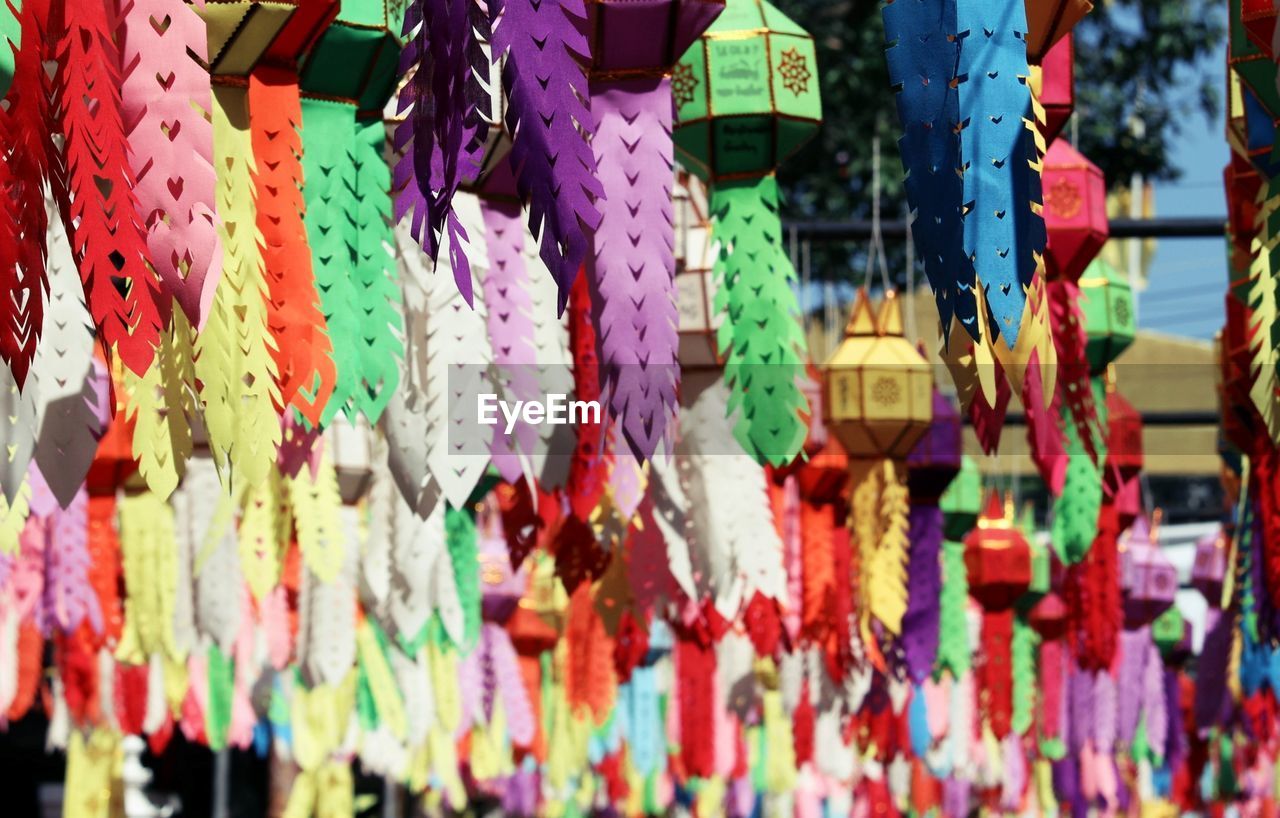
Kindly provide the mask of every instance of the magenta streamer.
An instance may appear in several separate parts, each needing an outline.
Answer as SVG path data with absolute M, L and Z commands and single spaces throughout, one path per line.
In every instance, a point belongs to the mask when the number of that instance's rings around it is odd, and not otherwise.
M 520 205 L 516 202 L 482 199 L 481 203 L 490 267 L 483 282 L 488 328 L 493 347 L 494 361 L 500 371 L 502 384 L 508 400 L 528 401 L 538 398 L 540 391 L 536 367 L 535 329 L 532 300 L 529 294 L 529 275 L 523 255 L 524 237 Z M 517 482 L 522 472 L 520 454 L 528 458 L 534 453 L 538 440 L 538 428 L 521 421 L 510 436 L 500 433 L 494 434 L 491 447 L 492 461 L 503 478 L 510 483 Z
M 642 459 L 650 458 L 665 435 L 675 410 L 678 375 L 678 320 L 674 282 L 675 268 L 672 194 L 674 156 L 670 80 L 665 77 L 592 81 L 592 112 L 597 123 L 593 145 L 599 181 L 604 193 L 589 276 L 604 394 L 633 454 Z
M 1149 626 L 1140 628 L 1122 630 L 1120 647 L 1121 653 L 1118 680 L 1118 738 L 1126 742 L 1131 742 L 1136 731 L 1142 702 L 1144 677 L 1143 672 L 1147 658 L 1147 648 L 1151 641 Z
M 558 283 L 560 312 L 567 306 L 570 287 L 587 255 L 589 233 L 596 229 L 601 218 L 595 203 L 604 193 L 595 176 L 595 162 L 589 142 L 593 123 L 588 106 L 588 87 L 583 65 L 589 61 L 589 44 L 582 31 L 587 13 L 582 0 L 491 0 L 490 11 L 493 27 L 493 60 L 506 55 L 503 78 L 508 101 L 505 125 L 514 138 L 510 155 L 520 197 L 529 203 L 529 227 L 540 243 L 540 255 Z

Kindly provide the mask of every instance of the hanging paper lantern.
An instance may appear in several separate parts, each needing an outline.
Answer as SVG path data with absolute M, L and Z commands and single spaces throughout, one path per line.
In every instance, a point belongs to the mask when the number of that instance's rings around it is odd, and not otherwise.
M 1034 577 L 1032 549 L 1011 518 L 1011 508 L 1002 508 L 998 495 L 992 491 L 983 515 L 978 520 L 977 527 L 964 538 L 964 561 L 968 577 L 969 593 L 982 605 L 982 664 L 977 682 L 983 691 L 983 714 L 997 738 L 1002 739 L 1010 732 L 1012 712 L 1012 655 L 1010 650 L 1013 637 L 1015 604 L 1030 587 Z
M 738 411 L 737 438 L 758 459 L 778 466 L 792 460 L 804 442 L 803 397 L 797 385 L 805 342 L 796 317 L 799 310 L 792 287 L 796 275 L 782 247 L 776 167 L 814 135 L 822 118 L 813 38 L 766 1 L 730 0 L 723 12 L 673 69 L 671 84 L 677 113 L 676 150 L 682 165 L 710 182 L 714 240 L 718 243 L 716 309 L 723 314 L 717 345 L 726 358 L 726 373 Z
M 209 64 L 211 73 L 226 76 L 247 76 L 294 15 L 306 16 L 306 24 L 298 28 L 317 31 L 337 13 L 338 3 L 318 0 L 224 0 L 219 2 L 202 3 L 195 6 L 207 26 Z
M 1189 635 L 1185 620 L 1177 606 L 1171 606 L 1155 619 L 1151 626 L 1152 639 L 1166 662 L 1178 660 L 1177 653 L 1183 651 L 1189 652 L 1189 646 L 1186 641 Z
M 805 446 L 807 459 L 798 464 L 797 474 L 802 495 L 808 500 L 821 503 L 834 503 L 840 498 L 848 481 L 849 471 L 849 459 L 838 440 L 828 432 L 823 415 L 823 406 L 820 374 L 811 366 L 810 376 L 805 382 L 806 398 L 811 408 L 809 430 Z
M 1074 27 L 1093 7 L 1091 0 L 1026 0 L 1025 9 L 1027 27 L 1027 61 L 1033 64 L 1042 64 L 1049 52 L 1059 40 L 1068 35 Z
M 1152 529 L 1145 517 L 1140 516 L 1118 542 L 1120 557 L 1120 583 L 1124 598 L 1125 626 L 1131 629 L 1151 623 L 1173 604 L 1178 587 L 1177 570 L 1159 548 Z
M 887 293 L 877 316 L 873 314 L 866 290 L 859 290 L 843 340 L 826 364 L 824 395 L 824 425 L 851 457 L 905 459 L 929 430 L 934 404 L 932 369 L 914 346 L 903 337 L 901 306 L 893 292 Z
M 1272 57 L 1274 49 L 1273 36 L 1275 31 L 1277 10 L 1269 0 L 1241 0 L 1239 14 L 1239 19 L 1251 41 L 1260 49 Z
M 1143 427 L 1141 414 L 1117 391 L 1113 378 L 1108 378 L 1106 388 L 1107 438 L 1106 442 L 1108 478 L 1113 489 L 1133 481 L 1142 470 L 1144 460 L 1143 451 Z
M 903 336 L 901 306 L 893 292 L 887 292 L 878 316 L 874 315 L 866 291 L 858 291 L 843 340 L 826 364 L 823 411 L 824 425 L 849 456 L 850 472 L 849 526 L 858 559 L 862 596 L 859 623 L 863 642 L 875 663 L 883 665 L 870 625 L 873 618 L 889 633 L 898 637 L 907 608 L 906 563 L 908 556 L 909 498 L 903 461 L 929 429 L 933 411 L 932 368 Z
M 1037 97 L 1045 112 L 1044 138 L 1047 144 L 1054 144 L 1074 111 L 1074 56 L 1073 37 L 1069 32 L 1048 51 L 1040 67 L 1040 85 Z
M 1095 259 L 1080 278 L 1081 308 L 1085 318 L 1087 338 L 1087 355 L 1093 375 L 1105 370 L 1107 364 L 1116 359 L 1134 340 L 1136 329 L 1130 282 L 1103 259 Z
M 300 75 L 304 87 L 311 93 L 356 100 L 360 112 L 380 114 L 395 87 L 397 66 L 401 47 L 400 34 L 404 4 L 393 0 L 341 0 L 339 14 L 323 31 L 301 65 Z M 325 5 L 317 2 L 303 2 L 302 7 Z
M 1064 140 L 1055 140 L 1043 160 L 1043 215 L 1048 236 L 1045 254 L 1046 271 L 1050 279 L 1078 280 L 1106 242 L 1110 231 L 1106 211 L 1106 186 L 1101 170 Z
M 1221 608 L 1223 603 L 1223 590 L 1227 576 L 1229 543 L 1224 531 L 1220 529 L 1202 537 L 1196 542 L 1194 559 L 1191 570 L 1191 583 L 1204 597 L 1211 608 Z
M 716 253 L 713 242 L 710 218 L 706 211 L 705 186 L 695 177 L 689 177 L 684 184 L 677 184 L 677 191 L 685 191 L 684 198 L 675 200 L 676 226 L 676 270 L 675 279 L 679 341 L 679 364 L 682 370 L 722 369 L 725 359 L 718 346 L 718 334 L 724 317 L 718 308 L 715 269 Z
M 981 472 L 977 463 L 972 457 L 965 455 L 961 457 L 959 471 L 942 495 L 939 502 L 940 507 L 944 513 L 945 532 L 947 539 L 959 541 L 973 528 L 983 507 L 983 488 Z

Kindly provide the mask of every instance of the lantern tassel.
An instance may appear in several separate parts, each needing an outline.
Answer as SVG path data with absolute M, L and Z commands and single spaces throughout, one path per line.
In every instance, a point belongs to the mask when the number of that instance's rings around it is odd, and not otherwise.
M 248 97 L 252 146 L 256 163 L 253 178 L 266 283 L 267 323 L 272 343 L 269 350 L 277 368 L 280 408 L 293 405 L 313 427 L 318 425 L 335 387 L 336 374 L 332 346 L 320 307 L 304 219 L 302 148 L 302 114 L 296 73 L 262 65 L 250 74 Z
M 864 588 L 867 595 L 872 616 L 895 638 L 901 634 L 903 617 L 907 609 L 907 565 L 909 554 L 909 492 L 907 487 L 905 469 L 887 459 L 881 462 L 878 534 L 871 566 L 864 566 L 866 581 Z
M 940 600 L 943 584 L 941 573 L 941 550 L 943 539 L 943 514 L 936 504 L 914 503 L 910 505 L 908 540 L 909 544 L 907 608 L 902 620 L 902 644 L 907 670 L 916 685 L 922 684 L 932 671 L 939 646 Z
M 950 347 L 953 316 L 973 341 L 981 341 L 975 293 L 976 279 L 972 257 L 965 251 L 963 209 L 966 200 L 962 173 L 959 97 L 954 83 L 962 44 L 956 36 L 956 0 L 928 0 L 927 4 L 891 1 L 882 8 L 887 45 L 885 56 L 895 93 L 898 113 L 903 132 L 899 145 L 904 168 L 906 195 L 914 213 L 913 236 L 934 294 L 945 339 Z
M 1057 353 L 1059 388 L 1056 394 L 1061 397 L 1076 428 L 1076 434 L 1090 458 L 1096 460 L 1098 456 L 1096 442 L 1100 437 L 1099 419 L 1094 402 L 1094 393 L 1089 376 L 1089 365 L 1086 353 L 1086 340 L 1083 314 L 1079 306 L 1080 290 L 1074 282 L 1061 280 L 1047 282 L 1053 342 Z
M 38 238 L 46 233 L 48 216 L 43 201 L 43 185 L 51 176 L 50 160 L 57 155 L 51 140 L 54 131 L 44 61 L 50 58 L 48 40 L 49 0 L 27 0 L 14 9 L 19 9 L 19 43 L 2 37 L 0 47 L 12 49 L 13 63 L 12 80 L 0 114 L 0 189 L 7 191 L 7 206 L 0 209 L 0 291 L 8 294 L 4 308 L 0 310 L 0 354 L 18 386 L 23 387 L 41 337 L 46 289 L 46 242 Z
M 982 656 L 979 668 L 979 687 L 984 719 L 998 740 L 1009 734 L 1012 726 L 1013 702 L 1012 653 L 1014 611 L 1010 608 L 999 610 L 984 609 L 981 628 L 982 642 Z
M 128 396 L 129 421 L 135 425 L 132 440 L 133 453 L 139 464 L 139 471 L 150 489 L 163 500 L 168 498 L 177 486 L 193 449 L 190 418 L 194 417 L 196 384 L 193 362 L 193 333 L 184 313 L 174 313 L 170 329 L 162 337 L 155 362 L 141 378 L 129 372 L 124 373 L 124 387 Z
M 513 136 L 511 160 L 521 198 L 530 203 L 529 226 L 541 245 L 541 256 L 559 286 L 559 311 L 566 309 L 572 284 L 587 256 L 589 235 L 600 225 L 600 214 L 594 203 L 605 194 L 595 175 L 596 163 L 590 145 L 594 123 L 588 106 L 589 90 L 583 65 L 590 62 L 589 44 L 580 27 L 587 16 L 582 0 L 494 0 L 489 4 L 493 35 L 493 60 L 507 56 L 502 76 L 509 102 L 506 112 L 506 128 Z
M 269 353 L 264 276 L 255 220 L 252 173 L 253 159 L 245 89 L 221 86 L 214 90 L 213 121 L 218 189 L 217 203 L 224 254 L 223 271 L 205 327 L 195 342 L 195 372 L 199 382 L 211 451 L 225 482 L 242 478 L 248 486 L 261 482 L 273 466 L 282 434 L 275 406 L 280 404 L 275 385 L 275 365 Z
M 221 251 L 215 215 L 216 176 L 213 166 L 213 136 L 208 114 L 212 106 L 210 74 L 201 64 L 207 61 L 207 39 L 204 21 L 191 5 L 176 9 L 164 0 L 130 0 L 123 10 L 122 56 L 124 69 L 121 89 L 122 109 L 132 150 L 129 161 L 136 177 L 138 213 L 146 230 L 147 245 L 165 298 L 161 310 L 167 316 L 175 300 L 193 326 L 200 327 L 213 298 L 221 271 Z
M 120 93 L 121 58 L 106 0 L 72 3 L 63 0 L 66 26 L 58 41 L 55 100 L 64 139 L 62 156 L 66 171 L 67 191 L 62 214 L 72 241 L 89 309 L 106 348 L 120 355 L 125 365 L 139 375 L 146 373 L 165 324 L 160 282 L 156 277 L 135 192 L 136 178 L 128 162 L 130 151 L 122 116 Z
M 797 382 L 804 374 L 805 341 L 797 317 L 799 310 L 794 291 L 795 272 L 782 248 L 777 179 L 771 175 L 758 179 L 719 183 L 711 190 L 712 234 L 721 245 L 715 266 L 717 286 L 715 309 L 726 316 L 718 332 L 718 347 L 726 353 L 725 377 L 731 388 L 730 413 L 738 413 L 734 432 L 742 448 L 765 464 L 782 465 L 791 462 L 802 448 L 807 428 L 801 416 L 808 404 Z
M 591 144 L 604 197 L 598 204 L 601 218 L 588 271 L 605 396 L 631 451 L 640 459 L 650 458 L 667 435 L 668 426 L 675 412 L 679 370 L 677 358 L 678 339 L 675 289 L 674 218 L 671 194 L 674 160 L 670 78 L 599 80 L 592 82 L 592 105 L 597 129 Z

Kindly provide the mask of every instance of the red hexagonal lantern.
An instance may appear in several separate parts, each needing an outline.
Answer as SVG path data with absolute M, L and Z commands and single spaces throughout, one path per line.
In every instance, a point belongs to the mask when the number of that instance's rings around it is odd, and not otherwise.
M 1061 279 L 1076 282 L 1101 249 L 1109 234 L 1105 197 L 1106 191 L 1105 181 L 1100 169 L 1064 140 L 1056 140 L 1045 155 L 1042 174 L 1043 215 L 1048 235 L 1045 256 L 1047 274 L 1052 279 Z
M 1012 686 L 1011 645 L 1013 634 L 1014 605 L 1030 586 L 1033 579 L 1032 549 L 1012 519 L 1012 508 L 1002 509 L 999 497 L 993 492 L 976 528 L 965 539 L 964 559 L 971 594 L 983 607 L 980 658 L 976 682 L 983 695 L 980 699 L 984 719 L 1000 740 L 1010 732 L 1012 713 Z
M 1106 478 L 1109 486 L 1113 491 L 1137 477 L 1143 466 L 1143 426 L 1140 413 L 1115 388 L 1113 380 L 1108 379 L 1106 399 L 1107 427 L 1107 463 Z
M 1240 11 L 1240 17 L 1249 38 L 1268 56 L 1274 57 L 1273 40 L 1276 24 L 1277 9 L 1273 4 L 1272 0 L 1241 0 Z
M 1041 66 L 1041 74 L 1039 100 L 1045 111 L 1045 131 L 1043 135 L 1047 143 L 1052 144 L 1065 126 L 1071 115 L 1074 107 L 1074 52 L 1072 35 L 1067 34 L 1048 51 Z

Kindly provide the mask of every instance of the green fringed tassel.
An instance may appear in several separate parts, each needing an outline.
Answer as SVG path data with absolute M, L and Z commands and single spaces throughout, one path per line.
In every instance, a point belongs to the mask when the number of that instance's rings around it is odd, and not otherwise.
M 362 352 L 365 346 L 362 335 L 361 296 L 356 284 L 358 233 L 351 204 L 357 199 L 357 167 L 354 159 L 358 140 L 354 106 L 340 102 L 304 97 L 301 104 L 303 115 L 302 131 L 305 216 L 304 223 L 312 254 L 315 280 L 332 345 L 337 377 L 335 389 L 322 415 L 322 423 L 328 425 L 340 410 L 351 412 L 359 403 L 362 393 Z
M 1012 729 L 1019 735 L 1025 735 L 1033 726 L 1037 687 L 1036 660 L 1039 636 L 1022 615 L 1015 618 L 1011 650 L 1013 693 Z
M 970 650 L 966 617 L 968 594 L 967 574 L 964 559 L 964 544 L 952 541 L 945 541 L 942 548 L 943 570 L 943 582 L 939 605 L 939 644 L 935 661 L 934 676 L 939 678 L 944 671 L 949 671 L 953 678 L 958 679 L 970 670 Z
M 401 293 L 395 261 L 392 252 L 395 242 L 392 224 L 391 171 L 384 158 L 386 131 L 382 118 L 358 124 L 356 148 L 356 194 L 347 205 L 355 210 L 356 237 L 354 279 L 359 301 L 361 377 L 364 387 L 356 398 L 355 408 L 366 416 L 372 425 L 377 422 L 399 383 L 399 360 L 405 355 L 402 340 Z
M 479 635 L 481 620 L 481 601 L 479 571 L 477 530 L 474 519 L 469 512 L 450 507 L 446 509 L 445 526 L 446 542 L 455 578 L 459 600 L 464 613 L 464 644 L 456 646 L 466 654 L 473 648 Z
M 1078 424 L 1068 416 L 1061 421 L 1065 436 L 1068 460 L 1062 494 L 1055 500 L 1051 539 L 1060 559 L 1069 566 L 1083 561 L 1097 534 L 1097 523 L 1102 501 L 1102 471 L 1106 456 L 1104 440 L 1094 440 L 1097 462 L 1090 458 L 1086 447 L 1078 432 Z M 1106 429 L 1105 402 L 1105 389 L 1099 376 L 1093 378 L 1094 404 L 1098 414 L 1099 428 Z
M 357 663 L 356 712 L 361 729 L 365 732 L 373 732 L 378 727 L 378 720 L 377 709 L 365 667 L 362 663 Z
M 208 695 L 205 717 L 206 732 L 209 748 L 215 752 L 225 749 L 231 717 L 232 703 L 234 692 L 234 663 L 214 644 L 209 645 L 207 657 Z
M 801 417 L 807 403 L 798 385 L 807 351 L 798 316 L 799 308 L 794 292 L 795 272 L 782 247 L 777 178 L 771 175 L 763 178 L 719 183 L 712 190 L 710 205 L 713 219 L 713 236 L 721 245 L 715 267 L 717 287 L 715 306 L 724 319 L 718 331 L 718 346 L 726 355 L 725 375 L 731 390 L 729 413 L 739 412 L 734 434 L 744 450 L 760 461 L 780 466 L 793 460 L 802 447 L 807 429 Z

